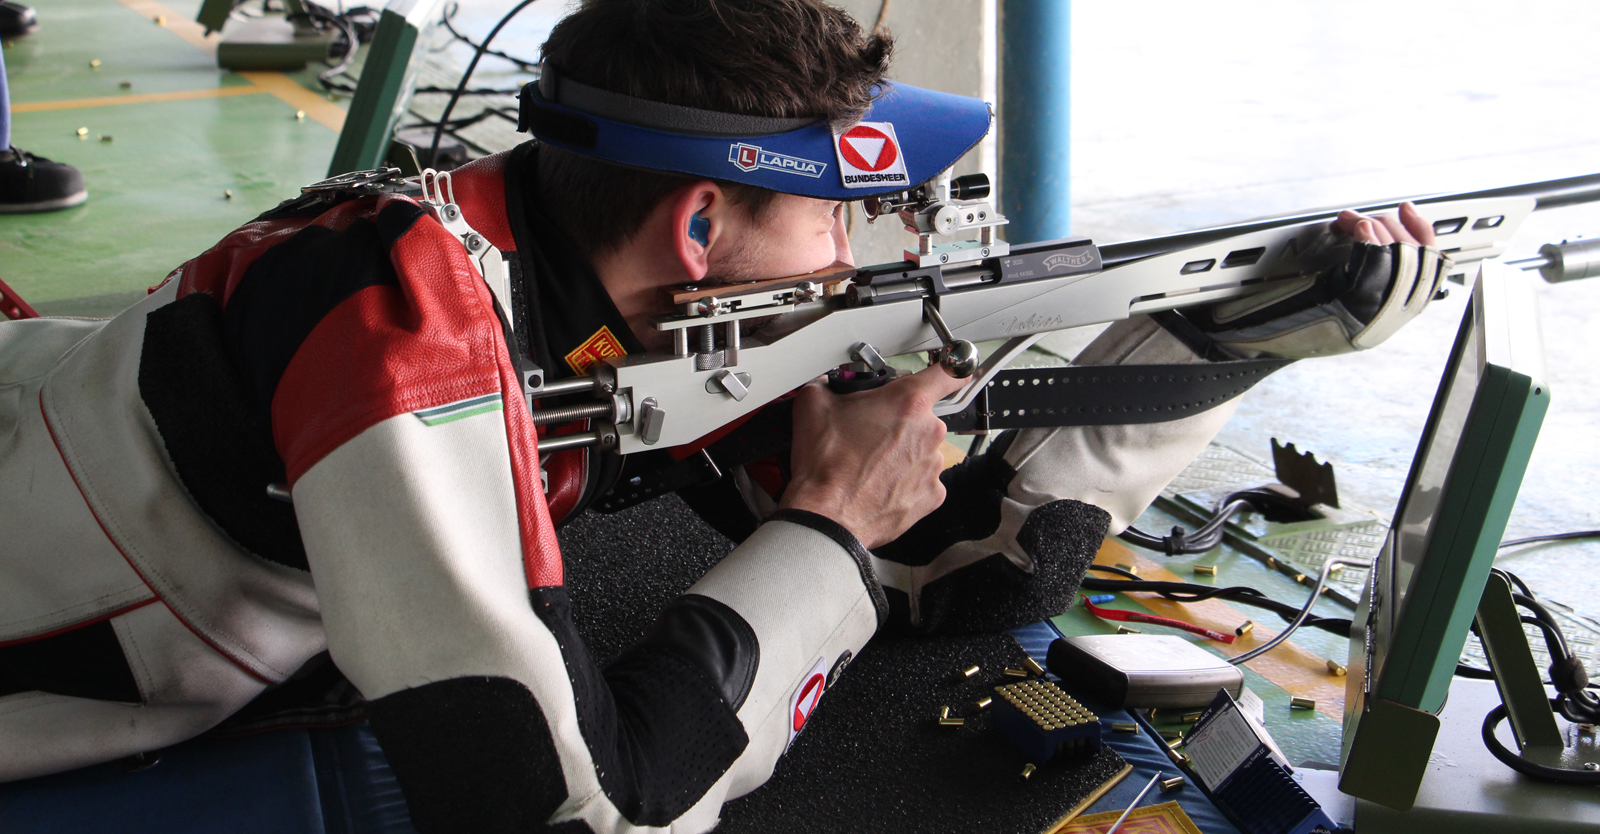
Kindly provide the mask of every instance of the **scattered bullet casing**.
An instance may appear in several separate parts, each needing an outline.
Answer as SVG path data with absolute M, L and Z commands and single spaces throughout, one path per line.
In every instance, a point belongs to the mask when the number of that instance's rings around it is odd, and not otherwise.
M 119 88 L 124 90 L 131 89 L 132 85 L 130 81 L 120 81 L 119 84 Z
M 1031 657 L 1025 657 L 1023 663 L 1023 667 L 1034 676 L 1042 678 L 1046 675 L 1046 670 Z
M 92 59 L 89 63 L 90 69 L 98 69 L 102 65 L 102 61 L 99 59 Z
M 993 697 L 984 697 L 984 698 L 974 703 L 975 708 L 982 710 L 989 708 L 993 702 Z
M 76 131 L 76 135 L 82 138 L 87 137 L 89 131 L 87 127 L 79 127 Z
M 164 15 L 159 15 L 154 18 L 154 22 L 159 26 L 164 26 L 166 22 L 166 19 Z
M 1123 563 L 1119 563 L 1114 566 L 1129 573 L 1137 575 L 1138 571 L 1137 566 Z
M 977 675 L 981 668 L 977 665 L 973 665 L 962 670 L 961 674 L 963 678 L 970 679 Z
M 1292 697 L 1289 708 L 1299 710 L 1310 710 L 1315 708 L 1315 699 L 1299 697 Z
M 1035 771 L 1037 769 L 1035 765 L 1031 763 L 1026 763 L 1021 772 L 1021 777 L 1024 779 L 1028 779 Z
M 113 136 L 109 135 L 99 135 L 99 141 L 104 142 L 113 142 Z
M 1306 579 L 1306 575 L 1302 573 L 1295 573 L 1294 580 L 1298 583 L 1303 583 Z
M 960 727 L 964 726 L 964 718 L 943 718 L 938 721 L 939 726 L 952 727 Z
M 1139 734 L 1139 724 L 1132 722 L 1115 722 L 1111 724 L 1113 732 L 1122 733 Z
M 1330 658 L 1327 662 L 1327 668 L 1331 674 L 1342 677 L 1347 675 L 1348 672 L 1347 667 Z
M 224 194 L 224 198 L 231 200 L 233 196 L 231 189 L 229 190 L 225 190 Z
M 1181 731 L 1169 730 L 1165 730 L 1160 732 L 1161 737 L 1167 741 L 1172 742 L 1177 742 L 1183 740 L 1183 734 Z
M 1029 673 L 1024 669 L 1011 667 L 1007 667 L 1003 671 L 1004 676 L 1023 678 L 1029 677 Z
M 1181 721 L 1184 723 L 1194 723 L 1198 721 L 1202 714 L 1201 712 L 1192 712 L 1190 713 L 1186 713 L 1181 716 Z
M 1343 563 L 1335 563 L 1329 570 L 1329 576 L 1334 575 L 1342 572 L 1345 566 Z
M 1194 565 L 1192 571 L 1195 575 L 1217 576 L 1217 567 L 1214 565 Z
M 1182 789 L 1186 783 L 1185 777 L 1180 776 L 1170 778 L 1160 781 L 1160 788 L 1163 793 L 1170 793 Z
M 1119 634 L 1142 634 L 1139 630 L 1124 626 L 1118 626 L 1116 633 Z
M 1265 563 L 1269 568 L 1276 569 L 1278 565 L 1278 563 L 1276 559 L 1272 557 L 1268 557 L 1265 561 Z
M 1244 623 L 1237 627 L 1235 631 L 1237 636 L 1244 636 L 1250 634 L 1256 626 L 1252 620 L 1246 620 Z
M 947 706 L 941 706 L 940 708 L 938 717 L 940 721 L 944 721 L 950 717 L 950 708 Z
M 296 120 L 303 120 L 305 117 L 305 112 L 302 110 L 297 110 L 295 114 Z

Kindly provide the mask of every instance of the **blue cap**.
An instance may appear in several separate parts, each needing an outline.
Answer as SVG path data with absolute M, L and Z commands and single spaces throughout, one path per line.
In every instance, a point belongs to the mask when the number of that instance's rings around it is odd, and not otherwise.
M 742 183 L 785 193 L 830 200 L 854 200 L 898 192 L 927 181 L 955 163 L 987 134 L 993 118 L 988 104 L 981 100 L 885 81 L 875 91 L 874 103 L 855 125 L 836 133 L 826 120 L 776 118 L 725 113 L 654 102 L 595 88 L 562 77 L 547 67 L 544 77 L 521 90 L 519 128 L 556 147 L 621 165 Z

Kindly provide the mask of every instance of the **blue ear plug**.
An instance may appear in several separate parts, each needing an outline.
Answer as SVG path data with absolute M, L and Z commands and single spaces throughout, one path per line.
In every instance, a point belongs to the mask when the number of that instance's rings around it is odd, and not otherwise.
M 687 233 L 688 237 L 702 246 L 709 246 L 709 238 L 710 222 L 697 211 L 689 223 Z

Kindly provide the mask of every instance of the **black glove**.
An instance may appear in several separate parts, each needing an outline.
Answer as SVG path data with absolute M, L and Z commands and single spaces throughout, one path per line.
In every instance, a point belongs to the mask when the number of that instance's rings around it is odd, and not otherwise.
M 1432 248 L 1400 243 L 1382 245 L 1359 242 L 1331 229 L 1319 235 L 1299 259 L 1300 277 L 1275 290 L 1186 311 L 1185 316 L 1220 345 L 1238 356 L 1253 357 L 1264 354 L 1295 359 L 1354 352 L 1377 346 L 1417 315 L 1433 299 L 1452 265 L 1449 257 Z

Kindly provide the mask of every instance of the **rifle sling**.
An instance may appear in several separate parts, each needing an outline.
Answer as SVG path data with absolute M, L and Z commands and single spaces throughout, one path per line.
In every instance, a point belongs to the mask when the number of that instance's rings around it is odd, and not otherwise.
M 1198 414 L 1237 397 L 1271 373 L 1293 362 L 1288 359 L 1255 359 L 1183 365 L 1132 365 L 1011 368 L 1000 371 L 966 410 L 942 417 L 952 431 L 997 431 L 1002 429 L 1157 423 L 1175 420 Z M 683 459 L 649 471 L 625 473 L 611 489 L 595 501 L 594 508 L 608 514 L 678 489 L 712 483 L 732 468 L 786 452 L 790 446 L 792 420 L 790 400 L 774 402 L 720 440 Z
M 1197 414 L 1237 397 L 1270 374 L 1294 360 L 1275 358 L 1225 361 L 1182 365 L 1129 365 L 1008 368 L 1000 371 L 973 404 L 963 411 L 943 418 L 952 431 L 965 431 L 1154 423 L 1176 420 Z

